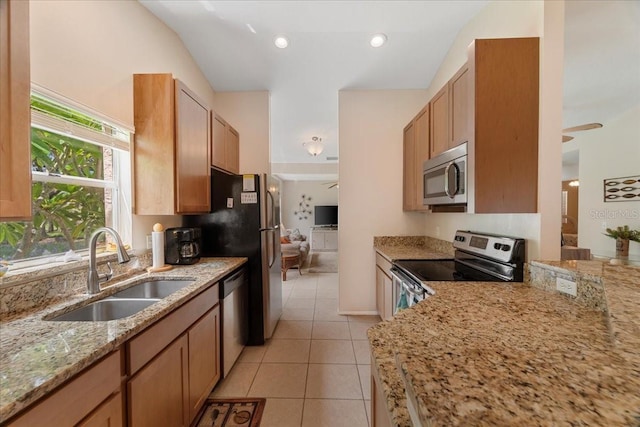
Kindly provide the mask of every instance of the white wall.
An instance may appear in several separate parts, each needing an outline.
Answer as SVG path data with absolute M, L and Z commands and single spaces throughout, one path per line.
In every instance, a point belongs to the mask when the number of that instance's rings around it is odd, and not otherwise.
M 580 247 L 589 248 L 594 255 L 613 255 L 615 251 L 615 240 L 603 235 L 606 227 L 613 228 L 626 225 L 640 230 L 640 201 L 604 202 L 603 189 L 603 179 L 640 175 L 640 108 L 639 104 L 614 120 L 604 123 L 603 128 L 577 134 L 575 139 L 580 151 L 579 178 L 580 182 L 579 193 L 579 220 L 578 241 Z M 630 256 L 640 257 L 640 243 L 630 242 Z
M 341 91 L 339 95 L 339 174 L 340 180 L 339 197 L 340 201 L 339 216 L 339 311 L 344 312 L 375 313 L 375 259 L 373 247 L 373 237 L 377 235 L 409 235 L 422 234 L 424 218 L 421 213 L 402 213 L 403 128 L 427 102 L 426 90 L 386 90 L 382 91 Z
M 336 187 L 329 189 L 329 185 L 325 183 L 330 181 L 283 181 L 281 196 L 281 214 L 283 223 L 287 229 L 299 229 L 300 232 L 310 238 L 310 229 L 314 224 L 314 217 L 313 213 L 315 205 L 338 205 L 338 188 Z M 306 202 L 309 206 L 306 210 L 310 210 L 312 214 L 298 215 L 294 215 L 294 212 L 300 211 L 300 204 L 304 194 Z M 308 217 L 300 219 L 301 216 Z M 311 196 L 311 200 L 307 199 Z
M 216 112 L 235 128 L 240 133 L 240 173 L 251 173 L 255 174 L 264 173 L 270 174 L 270 96 L 268 91 L 247 91 L 243 92 L 216 92 L 215 96 L 216 102 Z
M 51 1 L 30 1 L 31 71 L 31 77 L 33 82 L 92 108 L 121 122 L 133 127 L 133 73 L 170 73 L 181 80 L 213 108 L 214 104 L 214 92 L 179 37 L 136 1 Z M 180 225 L 180 217 L 134 216 L 132 248 L 137 249 L 146 249 L 145 235 L 151 233 L 151 226 L 156 222 L 162 222 L 166 227 Z

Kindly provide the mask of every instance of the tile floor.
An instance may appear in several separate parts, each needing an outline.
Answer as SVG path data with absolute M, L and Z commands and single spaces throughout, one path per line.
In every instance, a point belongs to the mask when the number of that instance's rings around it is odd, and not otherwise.
M 265 397 L 267 402 L 260 427 L 366 427 L 370 425 L 370 360 L 366 330 L 381 319 L 377 316 L 347 316 L 337 314 L 338 278 L 337 273 L 307 273 L 300 276 L 297 270 L 290 270 L 283 285 L 283 315 L 272 338 L 262 347 L 246 347 L 230 373 L 213 391 L 213 397 Z

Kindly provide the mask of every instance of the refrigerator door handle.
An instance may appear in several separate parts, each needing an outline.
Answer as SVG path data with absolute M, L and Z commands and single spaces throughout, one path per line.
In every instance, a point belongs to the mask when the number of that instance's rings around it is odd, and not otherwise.
M 266 193 L 271 203 L 270 210 L 268 204 L 267 207 L 268 211 L 270 211 L 270 215 L 267 216 L 267 226 L 273 228 L 277 228 L 277 224 L 275 224 L 275 201 L 271 192 L 267 190 Z
M 277 229 L 273 229 L 272 228 L 271 233 L 273 233 L 272 244 L 272 251 L 273 257 L 269 265 L 270 269 L 273 266 L 276 261 L 276 241 L 275 230 Z

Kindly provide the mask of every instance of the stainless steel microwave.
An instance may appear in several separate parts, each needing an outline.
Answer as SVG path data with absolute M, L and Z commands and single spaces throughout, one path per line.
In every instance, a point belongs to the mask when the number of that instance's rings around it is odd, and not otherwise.
M 423 165 L 423 205 L 430 205 L 467 204 L 467 143 L 464 143 L 425 161 Z

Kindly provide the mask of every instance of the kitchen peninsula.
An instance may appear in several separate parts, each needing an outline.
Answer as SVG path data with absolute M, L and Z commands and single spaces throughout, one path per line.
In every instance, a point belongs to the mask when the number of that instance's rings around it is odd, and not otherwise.
M 584 425 L 637 425 L 640 421 L 640 322 L 640 268 L 610 265 L 596 261 L 540 262 L 529 263 L 525 283 L 507 284 L 475 282 L 428 282 L 437 293 L 421 303 L 370 329 L 368 334 L 372 352 L 373 400 L 374 425 L 412 425 L 412 421 L 425 425 L 556 425 L 569 422 Z M 412 251 L 423 254 L 435 248 L 418 240 L 419 245 L 377 238 L 374 244 L 379 255 L 391 261 Z M 578 283 L 578 298 L 567 297 L 555 291 L 555 277 L 570 278 Z

